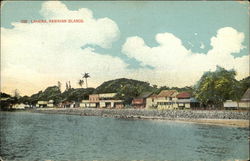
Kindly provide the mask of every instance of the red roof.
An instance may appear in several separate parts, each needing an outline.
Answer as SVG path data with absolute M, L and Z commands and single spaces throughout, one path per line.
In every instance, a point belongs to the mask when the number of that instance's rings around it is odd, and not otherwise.
M 188 92 L 182 92 L 180 93 L 175 97 L 180 98 L 190 98 L 191 96 L 192 95 Z

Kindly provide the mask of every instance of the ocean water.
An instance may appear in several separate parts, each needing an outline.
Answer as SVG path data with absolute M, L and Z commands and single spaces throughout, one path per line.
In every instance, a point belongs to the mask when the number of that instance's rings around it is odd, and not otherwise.
M 170 121 L 148 120 L 129 120 L 112 118 L 92 117 L 69 115 L 54 115 L 24 112 L 0 112 L 0 156 L 5 160 L 214 160 L 234 160 L 236 159 L 245 160 L 249 159 L 249 142 L 248 138 L 249 134 L 248 128 L 242 128 L 222 126 L 193 124 L 189 123 L 181 123 Z

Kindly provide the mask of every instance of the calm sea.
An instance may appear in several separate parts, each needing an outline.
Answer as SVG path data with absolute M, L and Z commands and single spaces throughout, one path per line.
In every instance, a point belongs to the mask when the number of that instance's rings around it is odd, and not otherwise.
M 53 115 L 23 112 L 0 112 L 0 156 L 5 160 L 214 160 L 222 160 L 249 159 L 249 142 L 248 138 L 249 132 L 247 128 L 228 127 L 185 123 L 178 123 L 170 121 L 134 120 L 129 120 L 110 118 L 92 117 L 88 117 L 69 115 Z

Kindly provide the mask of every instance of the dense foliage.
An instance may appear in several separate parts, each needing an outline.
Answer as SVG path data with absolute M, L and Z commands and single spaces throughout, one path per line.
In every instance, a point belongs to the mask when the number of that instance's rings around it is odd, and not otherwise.
M 6 98 L 11 97 L 11 95 L 4 93 L 0 92 L 0 98 Z
M 116 98 L 124 100 L 125 104 L 130 104 L 133 98 L 138 96 L 143 92 L 154 91 L 155 89 L 154 87 L 150 86 L 151 85 L 147 82 L 140 81 L 131 79 L 122 78 L 120 79 L 112 80 L 105 82 L 95 89 L 94 93 L 109 93 L 113 92 L 118 94 L 117 95 Z
M 11 97 L 11 95 L 4 93 L 0 92 L 0 99 L 1 97 L 0 104 L 0 110 L 3 109 L 1 110 L 6 110 L 9 108 L 6 108 L 13 104 L 18 103 L 18 99 L 15 97 Z
M 62 101 L 76 101 L 80 102 L 79 101 L 88 99 L 90 94 L 92 94 L 94 90 L 94 88 L 79 88 L 75 89 L 71 88 L 71 89 L 64 91 L 61 95 Z
M 29 98 L 28 99 L 25 95 L 24 98 L 25 96 L 26 97 L 26 101 L 30 103 L 28 104 L 36 104 L 38 100 L 39 101 L 45 101 L 54 100 L 57 104 L 61 99 L 61 92 L 58 86 L 52 86 L 47 88 L 43 91 L 39 91 L 38 93 L 34 94 Z M 23 99 L 23 97 L 22 98 L 20 99 Z
M 205 72 L 195 87 L 195 95 L 198 100 L 206 106 L 211 106 L 222 107 L 223 102 L 227 100 L 236 100 L 234 101 L 240 100 L 243 94 L 249 86 L 249 78 L 245 80 L 239 81 L 238 82 L 235 78 L 236 72 L 233 70 L 227 70 L 221 67 L 217 66 L 216 71 L 212 72 Z
M 63 101 L 80 101 L 84 99 L 88 99 L 89 94 L 92 94 L 94 90 L 94 88 L 86 88 L 88 89 L 80 88 L 76 88 L 78 89 L 71 88 L 67 90 L 65 90 L 62 94 L 58 86 L 54 86 L 46 88 L 44 92 L 40 91 L 39 92 L 35 94 L 30 97 L 30 103 L 32 104 L 36 104 L 38 100 L 48 101 L 53 99 L 56 104 Z

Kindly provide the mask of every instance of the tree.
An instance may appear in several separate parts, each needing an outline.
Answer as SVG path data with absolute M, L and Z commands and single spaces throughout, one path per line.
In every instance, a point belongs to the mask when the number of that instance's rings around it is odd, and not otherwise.
M 84 81 L 85 80 L 80 79 L 78 82 L 79 86 L 81 86 L 82 88 Z
M 116 98 L 116 99 L 120 99 L 124 100 L 124 103 L 127 104 L 131 104 L 131 102 L 133 98 L 138 96 L 143 92 L 153 92 L 155 89 L 147 82 L 140 81 L 131 79 L 121 78 L 119 79 L 111 80 L 103 83 L 98 87 L 95 89 L 94 93 L 117 93 Z
M 0 110 L 10 110 L 10 106 L 16 103 L 17 103 L 17 98 L 15 97 L 11 97 L 11 95 L 4 93 L 0 92 L 0 99 L 1 97 L 0 106 Z
M 95 88 L 86 88 L 88 89 L 82 88 L 78 88 L 76 89 L 72 88 L 67 91 L 64 91 L 61 95 L 62 99 L 68 101 L 79 101 L 89 99 L 89 95 L 93 93 L 94 89 Z
M 43 92 L 41 91 L 38 92 L 38 93 L 31 95 L 30 99 L 30 103 L 33 105 L 35 105 L 37 102 L 37 100 L 38 102 L 41 97 Z
M 205 105 L 208 106 L 222 107 L 223 102 L 227 100 L 235 100 L 239 99 L 239 92 L 238 94 L 239 85 L 238 81 L 235 78 L 236 73 L 235 70 L 227 70 L 219 66 L 218 65 L 215 72 L 205 72 L 201 78 L 195 86 L 195 95 L 198 100 Z
M 141 86 L 135 86 L 128 84 L 124 85 L 117 93 L 116 98 L 124 100 L 124 103 L 127 104 L 131 104 L 131 103 L 133 99 L 134 98 L 140 95 L 143 91 L 143 87 Z
M 153 88 L 157 89 L 157 85 L 152 85 Z
M 45 101 L 54 100 L 54 101 L 56 104 L 60 102 L 62 100 L 61 96 L 61 92 L 59 88 L 57 87 L 59 86 L 50 86 L 52 87 L 48 87 L 43 91 L 39 91 L 38 93 L 31 96 L 30 101 L 32 104 L 36 104 L 38 100 L 39 101 Z
M 85 78 L 86 86 L 87 89 L 88 87 L 87 80 L 90 76 L 89 73 L 84 73 L 82 78 Z
M 30 97 L 26 96 L 22 96 L 24 97 L 20 97 L 18 101 L 19 103 L 30 104 L 31 104 L 30 99 Z

